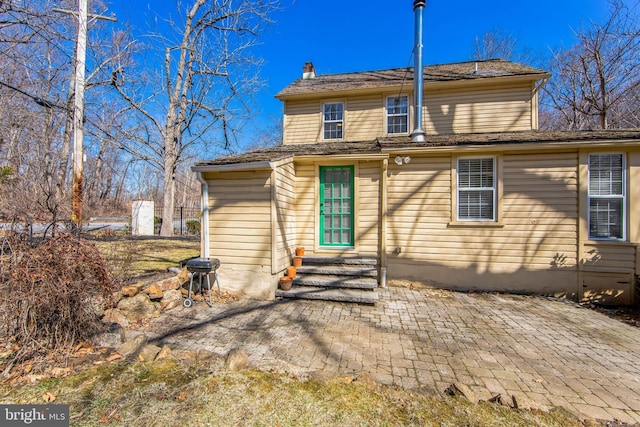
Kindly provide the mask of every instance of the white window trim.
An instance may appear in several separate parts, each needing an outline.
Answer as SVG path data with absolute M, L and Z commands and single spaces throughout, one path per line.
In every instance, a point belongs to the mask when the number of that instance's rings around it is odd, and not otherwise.
M 329 141 L 336 141 L 343 140 L 345 136 L 344 118 L 345 114 L 345 103 L 342 101 L 335 101 L 331 102 L 326 102 L 322 104 L 322 140 Z M 342 120 L 325 120 L 325 106 L 332 104 L 342 104 Z M 342 129 L 342 136 L 339 138 L 325 138 L 325 123 L 340 123 L 339 127 L 343 128 Z
M 455 160 L 456 188 L 455 195 L 455 214 L 456 222 L 461 223 L 498 223 L 498 211 L 497 209 L 499 189 L 498 184 L 498 175 L 497 170 L 499 166 L 495 155 L 480 155 L 478 156 L 471 156 L 457 157 Z M 459 214 L 460 210 L 459 201 L 459 196 L 461 190 L 459 180 L 459 162 L 462 160 L 468 160 L 471 159 L 492 159 L 493 165 L 493 187 L 481 187 L 470 189 L 461 189 L 464 191 L 472 190 L 473 191 L 483 191 L 492 190 L 492 219 L 480 218 L 460 218 Z
M 587 156 L 587 236 L 590 241 L 627 241 L 627 157 L 625 152 L 598 152 L 596 153 L 589 153 Z M 621 195 L 608 195 L 604 196 L 596 195 L 591 195 L 591 173 L 590 162 L 591 156 L 599 156 L 602 155 L 622 155 L 622 186 Z M 621 211 L 622 221 L 621 227 L 622 233 L 622 237 L 595 237 L 591 236 L 591 206 L 590 202 L 592 198 L 596 199 L 601 198 L 607 199 L 614 198 L 620 198 L 622 201 Z
M 410 110 L 409 99 L 408 95 L 390 95 L 385 98 L 385 133 L 388 135 L 405 135 L 409 134 L 410 130 Z M 407 130 L 404 132 L 392 133 L 388 132 L 389 126 L 389 117 L 397 117 L 399 116 L 406 116 L 407 120 Z M 395 99 L 397 98 L 406 98 L 407 102 L 407 112 L 403 114 L 390 114 L 388 108 L 388 104 L 390 99 Z

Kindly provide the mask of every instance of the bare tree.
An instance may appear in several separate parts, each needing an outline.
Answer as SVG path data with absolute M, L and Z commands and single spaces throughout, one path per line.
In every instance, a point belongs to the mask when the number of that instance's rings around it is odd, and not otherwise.
M 630 9 L 620 0 L 609 0 L 610 14 L 604 23 L 600 24 L 593 22 L 587 27 L 575 32 L 577 42 L 573 47 L 555 52 L 551 61 L 550 70 L 554 76 L 546 87 L 543 102 L 563 117 L 563 127 L 574 130 L 599 128 L 603 129 L 640 126 L 638 119 L 638 90 L 640 86 L 640 22 L 638 18 L 638 5 Z
M 259 2 L 247 0 L 233 2 L 229 0 L 220 1 L 192 0 L 180 25 L 177 20 L 171 21 L 171 28 L 177 36 L 175 42 L 171 43 L 169 34 L 151 38 L 151 49 L 162 49 L 164 57 L 163 79 L 157 87 L 146 86 L 142 80 L 131 78 L 128 69 L 125 80 L 125 69 L 114 70 L 113 86 L 124 100 L 131 106 L 146 123 L 137 128 L 137 146 L 129 151 L 155 164 L 163 173 L 163 220 L 161 235 L 173 235 L 173 215 L 176 193 L 176 170 L 184 155 L 192 145 L 202 142 L 205 137 L 213 139 L 212 132 L 216 128 L 221 131 L 223 143 L 228 147 L 233 129 L 233 119 L 241 110 L 246 108 L 243 97 L 259 86 L 259 80 L 252 70 L 259 63 L 250 56 L 261 25 L 269 21 L 269 16 L 278 6 L 278 0 L 264 0 Z M 162 117 L 157 113 L 162 109 Z
M 475 43 L 472 54 L 472 59 L 474 60 L 501 59 L 512 60 L 517 50 L 518 40 L 513 34 L 504 32 L 497 28 L 496 27 L 493 31 L 487 32 L 480 37 L 476 36 Z
M 35 217 L 55 219 L 69 216 L 70 200 L 69 177 L 72 129 L 72 112 L 74 89 L 72 80 L 76 21 L 72 16 L 53 13 L 54 6 L 72 10 L 76 5 L 72 0 L 15 0 L 0 3 L 0 133 L 5 142 L 0 152 L 0 164 L 7 164 L 15 173 L 12 198 L 13 208 L 32 212 Z M 110 87 L 112 64 L 118 63 L 125 51 L 114 52 L 111 47 L 113 38 L 123 38 L 117 33 L 103 31 L 105 26 L 94 20 L 90 24 L 93 35 L 88 51 L 87 100 L 85 111 L 87 134 L 86 143 L 90 149 L 87 153 L 87 187 L 99 193 L 99 198 L 92 194 L 86 195 L 88 201 L 96 201 L 94 207 L 106 202 L 104 189 L 92 180 L 111 182 L 114 178 L 106 178 L 105 174 L 112 168 L 116 172 L 118 163 L 127 159 L 109 154 L 108 168 L 104 166 L 105 153 L 115 153 L 113 139 L 106 138 L 115 119 L 110 117 L 108 124 L 99 116 L 107 107 L 94 108 L 104 102 L 101 87 Z M 96 0 L 91 3 L 98 12 L 106 9 Z

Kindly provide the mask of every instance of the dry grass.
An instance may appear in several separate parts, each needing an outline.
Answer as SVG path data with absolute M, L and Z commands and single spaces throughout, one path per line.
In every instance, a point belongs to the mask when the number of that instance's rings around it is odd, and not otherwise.
M 178 267 L 189 259 L 199 256 L 200 250 L 200 242 L 198 238 L 190 237 L 174 237 L 170 238 L 154 237 L 142 238 L 108 236 L 96 239 L 97 246 L 110 265 L 116 275 L 130 282 L 165 273 L 168 267 Z
M 313 379 L 300 380 L 283 375 L 250 370 L 239 373 L 209 373 L 171 360 L 144 364 L 122 362 L 93 367 L 68 377 L 8 389 L 0 388 L 4 402 L 25 403 L 42 403 L 43 396 L 55 396 L 55 402 L 71 404 L 72 426 L 106 425 L 153 426 L 357 426 L 558 426 L 585 426 L 580 421 L 561 412 L 547 413 L 507 409 L 492 403 L 473 404 L 456 398 L 437 398 L 390 388 L 367 381 L 348 381 L 337 379 L 321 381 Z

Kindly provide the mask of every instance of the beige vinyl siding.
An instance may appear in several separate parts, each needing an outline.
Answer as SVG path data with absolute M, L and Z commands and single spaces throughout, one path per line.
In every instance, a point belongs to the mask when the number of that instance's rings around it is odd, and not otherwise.
M 315 215 L 316 196 L 315 183 L 316 179 L 315 174 L 315 164 L 296 164 L 295 172 L 296 174 L 296 200 L 295 204 L 296 208 L 296 230 L 298 246 L 305 247 L 305 254 L 313 252 L 315 244 L 315 228 L 316 224 Z
M 383 96 L 377 96 L 359 97 L 349 98 L 346 103 L 345 108 L 345 139 L 352 141 L 371 140 L 377 137 L 385 134 L 384 125 L 385 118 L 384 109 L 384 101 Z
M 528 82 L 515 84 L 486 86 L 475 88 L 451 88 L 436 90 L 428 88 L 423 99 L 423 129 L 430 134 L 468 133 L 530 130 L 535 120 L 532 107 L 532 84 Z M 345 111 L 344 122 L 344 141 L 355 141 L 370 140 L 386 134 L 385 103 L 386 96 L 398 94 L 380 93 L 373 95 L 341 98 L 329 101 L 344 102 Z M 315 99 L 300 101 L 285 101 L 284 144 L 322 142 L 322 105 L 325 100 Z M 413 127 L 411 110 L 409 116 L 409 131 Z M 414 95 L 408 93 L 410 104 Z
M 275 220 L 273 225 L 275 232 L 276 250 L 274 262 L 274 273 L 282 270 L 291 265 L 292 259 L 296 244 L 296 210 L 295 205 L 296 201 L 295 186 L 295 172 L 293 163 L 292 162 L 277 168 L 275 172 L 275 193 L 274 202 Z
M 322 137 L 322 102 L 317 100 L 312 101 L 291 101 L 285 102 L 285 110 L 283 126 L 283 144 L 289 144 L 319 142 Z
M 357 205 L 355 231 L 356 241 L 356 245 L 359 255 L 374 256 L 378 256 L 378 241 L 379 213 L 380 209 L 379 202 L 380 176 L 381 170 L 379 161 L 372 161 L 370 162 L 360 162 L 359 167 Z
M 219 258 L 223 266 L 234 265 L 271 265 L 271 171 L 260 171 L 256 172 L 230 172 L 206 174 L 209 182 L 209 218 L 210 250 L 211 256 Z
M 413 156 L 410 164 L 398 166 L 390 162 L 389 169 L 387 201 L 388 233 L 387 247 L 390 252 L 397 248 L 401 251 L 400 255 L 391 255 L 392 258 L 405 258 L 413 260 L 432 260 L 436 262 L 444 262 L 451 256 L 447 253 L 433 256 L 429 256 L 434 243 L 439 247 L 448 245 L 450 240 L 447 234 L 446 224 L 450 221 L 451 201 L 451 161 L 449 157 L 422 158 Z
M 469 225 L 454 223 L 452 180 L 451 172 L 452 158 L 448 156 L 430 158 L 413 156 L 410 165 L 390 165 L 388 196 L 389 230 L 387 246 L 390 271 L 389 276 L 470 288 L 480 287 L 505 289 L 509 288 L 532 291 L 538 284 L 530 273 L 554 270 L 575 274 L 577 253 L 577 155 L 573 153 L 538 155 L 530 154 L 505 154 L 502 160 L 503 188 L 497 211 L 502 222 Z M 556 284 L 539 283 L 540 290 Z
M 636 249 L 635 245 L 600 242 L 590 242 L 584 244 L 581 255 L 581 259 L 584 271 L 593 272 L 628 273 L 635 273 Z
M 578 228 L 578 180 L 577 173 L 578 155 L 574 152 L 567 153 L 515 154 L 504 156 L 502 215 L 504 226 L 501 243 L 508 244 L 514 237 L 527 238 L 510 257 L 528 268 L 542 269 L 555 268 L 576 270 Z
M 427 90 L 423 103 L 423 128 L 427 134 L 446 134 L 530 130 L 532 126 L 531 84 L 526 82 L 521 84 L 505 86 L 492 86 L 473 89 L 467 89 Z

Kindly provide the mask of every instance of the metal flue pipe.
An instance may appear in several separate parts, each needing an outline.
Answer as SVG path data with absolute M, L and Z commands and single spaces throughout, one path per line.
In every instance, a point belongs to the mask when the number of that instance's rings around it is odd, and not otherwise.
M 422 127 L 423 94 L 424 86 L 423 63 L 423 11 L 426 6 L 426 0 L 414 0 L 413 4 L 415 16 L 415 35 L 414 58 L 414 128 L 411 134 L 412 142 L 422 142 L 426 141 L 425 137 L 425 133 Z

